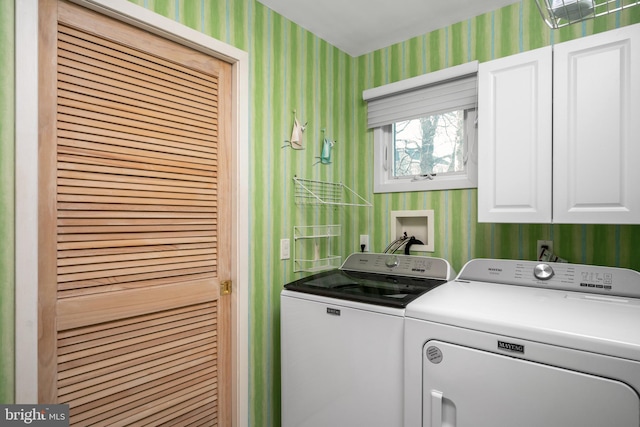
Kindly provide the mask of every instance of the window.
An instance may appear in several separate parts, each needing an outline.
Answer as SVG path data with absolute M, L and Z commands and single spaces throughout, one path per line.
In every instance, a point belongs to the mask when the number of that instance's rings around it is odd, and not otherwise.
M 459 66 L 365 91 L 363 96 L 369 104 L 368 115 L 369 127 L 374 129 L 374 162 L 374 193 L 434 190 L 477 187 L 476 133 L 477 61 Z

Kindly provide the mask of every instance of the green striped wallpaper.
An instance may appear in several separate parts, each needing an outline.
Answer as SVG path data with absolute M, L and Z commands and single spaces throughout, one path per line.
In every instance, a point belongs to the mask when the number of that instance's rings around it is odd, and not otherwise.
M 553 32 L 544 27 L 532 0 L 521 0 L 513 5 L 356 58 L 349 56 L 254 0 L 129 0 L 137 4 L 248 52 L 250 57 L 250 166 L 248 172 L 250 183 L 250 293 L 249 336 L 250 386 L 249 419 L 251 427 L 280 426 L 279 294 L 283 284 L 302 276 L 293 272 L 292 261 L 279 261 L 279 239 L 292 237 L 294 225 L 342 224 L 342 237 L 335 239 L 333 251 L 345 256 L 359 248 L 359 234 L 369 234 L 373 251 L 381 251 L 388 243 L 390 211 L 402 209 L 434 209 L 436 213 L 436 255 L 449 259 L 457 270 L 471 257 L 534 258 L 536 239 L 553 239 L 558 253 L 569 261 L 624 266 L 640 270 L 640 260 L 631 254 L 640 244 L 640 226 L 506 225 L 476 223 L 476 190 L 463 190 L 373 195 L 373 136 L 366 128 L 366 106 L 362 100 L 362 90 L 476 59 L 484 61 L 640 21 L 640 11 L 630 11 Z M 343 183 L 374 204 L 373 208 L 310 209 L 294 205 L 293 175 L 301 177 Z M 305 150 L 295 151 L 284 146 L 291 133 L 294 111 L 300 121 L 309 123 L 304 136 Z M 323 136 L 336 141 L 330 165 L 317 164 Z M 8 18 L 1 15 L 2 45 L 12 44 L 12 36 L 4 31 Z M 12 281 L 0 289 L 5 294 L 12 292 Z M 12 98 L 2 92 L 2 102 L 12 105 Z M 10 178 L 3 177 L 0 185 L 11 188 Z M 3 350 L 2 366 L 8 365 L 9 355 Z M 11 86 L 4 74 L 1 81 L 4 88 Z M 0 260 L 3 274 L 9 261 Z M 0 395 L 9 388 L 2 382 Z
M 14 271 L 14 254 L 15 250 L 14 227 L 14 147 L 15 143 L 14 126 L 14 83 L 15 79 L 14 66 L 14 2 L 2 1 L 0 5 L 0 403 L 14 403 L 14 290 L 15 286 Z

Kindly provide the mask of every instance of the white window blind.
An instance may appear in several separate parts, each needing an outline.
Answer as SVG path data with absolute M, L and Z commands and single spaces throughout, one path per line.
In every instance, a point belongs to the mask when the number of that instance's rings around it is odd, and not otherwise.
M 477 61 L 469 63 L 379 87 L 363 91 L 363 99 L 368 102 L 368 128 L 374 128 L 391 124 L 395 122 L 422 117 L 426 115 L 437 114 L 454 110 L 475 108 L 477 96 Z

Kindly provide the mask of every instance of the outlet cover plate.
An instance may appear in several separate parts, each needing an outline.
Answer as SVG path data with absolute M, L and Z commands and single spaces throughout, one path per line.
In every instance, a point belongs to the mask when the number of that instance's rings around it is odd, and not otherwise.
M 553 241 L 551 240 L 537 240 L 536 255 L 536 259 L 539 259 L 542 249 L 543 246 L 546 246 L 549 252 L 553 254 Z
M 364 245 L 364 250 L 361 251 L 365 252 L 369 252 L 369 235 L 360 235 L 360 246 Z
M 280 259 L 282 260 L 286 260 L 290 259 L 290 239 L 280 239 Z

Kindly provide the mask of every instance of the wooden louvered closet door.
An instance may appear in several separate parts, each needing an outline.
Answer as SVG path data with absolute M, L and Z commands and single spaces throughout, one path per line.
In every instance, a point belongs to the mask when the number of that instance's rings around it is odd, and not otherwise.
M 40 0 L 40 101 L 39 322 L 39 398 L 42 403 L 69 403 L 71 425 L 166 425 L 191 426 L 230 425 L 230 297 L 220 297 L 220 282 L 230 278 L 229 165 L 230 65 L 204 54 L 64 1 Z

